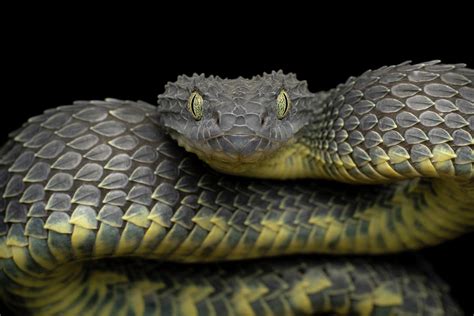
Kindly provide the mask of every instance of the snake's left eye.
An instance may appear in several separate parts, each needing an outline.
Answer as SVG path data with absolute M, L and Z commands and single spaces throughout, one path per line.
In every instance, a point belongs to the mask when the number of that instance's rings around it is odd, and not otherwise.
M 195 120 L 199 120 L 202 118 L 203 114 L 203 99 L 201 95 L 196 91 L 195 91 L 191 93 L 191 94 L 188 101 L 188 109 L 191 113 L 193 116 Z
M 281 90 L 278 96 L 277 97 L 277 115 L 278 119 L 283 119 L 289 112 L 291 104 L 290 97 L 289 99 L 288 95 L 285 90 Z

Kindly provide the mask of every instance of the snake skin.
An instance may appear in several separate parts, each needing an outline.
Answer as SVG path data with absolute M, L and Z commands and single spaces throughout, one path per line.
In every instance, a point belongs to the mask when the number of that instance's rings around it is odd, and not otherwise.
M 474 225 L 472 172 L 474 119 L 473 72 L 459 65 L 428 65 L 403 65 L 375 71 L 378 80 L 358 84 L 356 79 L 328 94 L 337 117 L 333 119 L 334 135 L 313 130 L 304 141 L 312 146 L 331 148 L 333 143 L 351 145 L 352 152 L 341 152 L 342 145 L 337 150 L 348 171 L 342 175 L 333 151 L 316 158 L 327 163 L 324 172 L 346 180 L 380 180 L 381 169 L 410 179 L 414 173 L 442 177 L 434 180 L 416 179 L 400 183 L 375 186 L 355 186 L 321 180 L 278 182 L 230 177 L 216 172 L 182 149 L 161 130 L 160 118 L 155 107 L 145 103 L 115 100 L 78 102 L 51 110 L 33 118 L 13 134 L 0 153 L 0 294 L 7 303 L 23 314 L 47 315 L 118 314 L 238 315 L 327 313 L 373 315 L 455 315 L 460 312 L 448 296 L 446 286 L 425 270 L 412 270 L 380 259 L 348 258 L 293 258 L 244 263 L 202 265 L 164 264 L 150 259 L 199 262 L 251 258 L 297 253 L 387 253 L 433 245 L 472 230 Z M 377 129 L 370 125 L 374 132 L 381 134 L 382 142 L 372 146 L 367 117 L 374 108 L 385 114 L 377 116 Z M 429 138 L 412 145 L 409 128 L 418 128 Z M 425 118 L 429 109 L 444 121 L 436 123 Z M 390 131 L 405 135 L 403 142 L 392 142 Z M 410 113 L 416 113 L 418 122 L 405 127 Z M 354 143 L 354 135 L 355 124 L 364 140 Z M 438 138 L 435 128 L 444 130 L 450 138 Z M 403 99 L 403 110 L 389 107 Z M 398 148 L 408 148 L 408 158 L 400 153 Z M 338 128 L 339 117 L 343 117 L 344 127 Z M 415 92 L 405 80 L 420 88 Z M 142 259 L 110 259 L 129 256 Z M 97 261 L 82 261 L 92 258 L 109 258 Z M 380 81 L 392 91 L 381 89 Z M 371 160 L 361 158 L 364 151 Z M 389 159 L 382 159 L 381 149 Z
M 350 78 L 346 84 L 340 86 L 332 91 L 328 102 L 323 102 L 315 116 L 317 122 L 308 126 L 313 131 L 304 134 L 302 142 L 311 148 L 319 148 L 317 159 L 321 160 L 326 174 L 331 178 L 359 182 L 386 181 L 393 178 L 434 177 L 453 177 L 469 179 L 473 177 L 473 140 L 472 133 L 474 129 L 474 71 L 463 64 L 452 65 L 440 64 L 436 61 L 414 65 L 405 64 L 369 71 L 357 78 Z

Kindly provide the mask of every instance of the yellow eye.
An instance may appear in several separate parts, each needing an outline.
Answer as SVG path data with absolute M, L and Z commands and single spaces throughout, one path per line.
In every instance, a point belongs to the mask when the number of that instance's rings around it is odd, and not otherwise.
M 201 119 L 203 115 L 203 111 L 202 107 L 203 103 L 203 99 L 201 95 L 196 91 L 194 91 L 190 96 L 188 102 L 188 109 L 191 113 L 196 121 Z
M 285 90 L 281 90 L 277 98 L 277 115 L 278 119 L 283 119 L 288 113 L 290 109 L 291 103 L 291 102 Z

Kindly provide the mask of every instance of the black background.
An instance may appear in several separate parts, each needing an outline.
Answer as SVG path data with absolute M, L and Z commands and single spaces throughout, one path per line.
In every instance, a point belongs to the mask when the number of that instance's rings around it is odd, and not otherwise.
M 48 108 L 71 103 L 75 100 L 114 98 L 135 100 L 140 99 L 154 104 L 166 81 L 174 81 L 179 74 L 206 73 L 225 77 L 248 76 L 279 69 L 296 73 L 300 79 L 306 79 L 312 91 L 329 89 L 346 80 L 347 76 L 360 74 L 366 70 L 410 60 L 417 62 L 440 59 L 447 63 L 466 63 L 474 68 L 474 54 L 469 37 L 459 32 L 464 28 L 457 23 L 455 32 L 445 28 L 446 21 L 438 21 L 439 28 L 426 23 L 427 16 L 420 16 L 420 23 L 412 23 L 414 18 L 401 15 L 395 18 L 400 23 L 410 22 L 406 29 L 375 28 L 374 24 L 390 24 L 392 17 L 387 17 L 387 21 L 371 21 L 366 25 L 354 23 L 340 30 L 336 27 L 342 17 L 335 16 L 328 23 L 316 23 L 321 14 L 295 22 L 295 32 L 283 32 L 281 26 L 272 19 L 257 21 L 260 26 L 244 26 L 246 20 L 240 20 L 241 26 L 226 20 L 208 21 L 210 25 L 205 31 L 196 21 L 183 30 L 176 29 L 177 21 L 162 25 L 147 25 L 138 30 L 130 31 L 130 22 L 125 18 L 94 17 L 87 16 L 71 22 L 67 17 L 47 27 L 40 27 L 41 23 L 30 26 L 23 32 L 18 24 L 10 25 L 2 46 L 2 82 L 0 136 L 2 143 L 8 133 L 18 127 L 30 117 Z M 474 238 L 472 234 L 424 252 L 442 277 L 451 284 L 453 295 L 469 316 L 474 312 L 472 289 L 474 260 L 470 257 Z M 96 29 L 97 20 L 106 20 Z M 430 17 L 429 21 L 436 22 L 436 18 Z M 77 27 L 69 28 L 73 23 Z

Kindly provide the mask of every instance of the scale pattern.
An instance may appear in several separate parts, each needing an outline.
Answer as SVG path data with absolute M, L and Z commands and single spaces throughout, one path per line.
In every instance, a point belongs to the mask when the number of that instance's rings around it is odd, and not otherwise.
M 311 252 L 344 253 L 387 253 L 433 245 L 472 230 L 474 221 L 471 204 L 474 188 L 462 172 L 456 180 L 443 179 L 430 181 L 417 179 L 394 185 L 368 186 L 352 186 L 319 180 L 284 182 L 262 181 L 230 177 L 214 172 L 196 158 L 177 146 L 160 128 L 155 107 L 145 103 L 109 99 L 105 101 L 84 101 L 50 110 L 29 120 L 23 127 L 12 133 L 0 154 L 0 296 L 16 309 L 40 315 L 95 313 L 100 310 L 102 314 L 150 314 L 154 313 L 192 315 L 219 314 L 261 314 L 262 310 L 277 314 L 339 313 L 425 315 L 454 315 L 459 311 L 446 296 L 447 290 L 441 281 L 426 276 L 425 271 L 408 272 L 404 268 L 369 259 L 306 259 L 262 261 L 255 265 L 163 265 L 143 258 L 178 261 L 217 261 Z M 142 257 L 118 262 L 109 258 L 125 256 Z M 106 262 L 76 262 L 92 258 L 108 258 Z M 418 284 L 418 290 L 409 289 L 410 280 Z M 456 173 L 458 168 L 454 157 L 450 161 Z M 472 145 L 461 147 L 472 150 Z
M 352 77 L 331 92 L 314 117 L 318 120 L 309 126 L 309 131 L 305 133 L 302 141 L 310 148 L 317 148 L 315 157 L 327 177 L 352 182 L 384 182 L 394 178 L 435 177 L 443 177 L 472 178 L 474 157 L 473 147 L 474 115 L 474 70 L 467 68 L 465 64 L 439 64 L 439 60 L 415 65 L 407 63 L 368 71 L 358 77 Z
M 66 265 L 52 275 L 35 283 L 35 294 L 30 294 L 26 303 L 35 306 L 39 315 L 187 315 L 243 315 L 352 315 L 461 315 L 460 311 L 449 296 L 447 286 L 426 267 L 420 268 L 409 267 L 414 263 L 413 258 L 401 260 L 397 258 L 330 258 L 306 256 L 246 262 L 245 266 L 238 262 L 200 265 L 188 265 L 164 263 L 140 259 L 121 259 L 93 261 L 82 264 Z M 25 302 L 17 302 L 16 310 L 23 311 Z M 19 298 L 10 295 L 11 300 Z M 27 310 L 22 315 L 29 314 Z
M 240 281 L 241 275 L 248 269 L 256 269 L 250 263 L 239 273 L 220 268 L 223 274 L 229 274 L 228 280 L 216 272 L 187 280 L 205 266 L 180 266 L 176 274 L 158 273 L 151 261 L 130 263 L 127 273 L 116 271 L 108 264 L 105 272 L 92 264 L 67 264 L 75 259 L 129 255 L 187 261 L 253 257 L 263 255 L 331 249 L 339 252 L 346 242 L 339 237 L 344 230 L 351 242 L 345 250 L 386 251 L 385 234 L 374 242 L 369 235 L 374 209 L 399 229 L 407 225 L 410 219 L 396 217 L 402 214 L 403 206 L 392 199 L 396 192 L 392 186 L 354 188 L 350 186 L 318 181 L 296 182 L 290 185 L 225 177 L 209 170 L 196 159 L 187 155 L 155 127 L 154 107 L 146 104 L 110 100 L 106 102 L 88 102 L 59 108 L 33 118 L 21 129 L 11 135 L 12 139 L 2 150 L 2 214 L 0 243 L 2 291 L 12 304 L 27 307 L 39 314 L 99 312 L 114 315 L 117 310 L 133 310 L 136 314 L 157 312 L 183 314 L 193 306 L 198 310 L 247 314 L 252 308 L 258 315 L 261 308 L 271 308 L 276 315 L 292 310 L 295 314 L 329 310 L 345 311 L 360 308 L 349 304 L 352 292 L 342 291 L 338 297 L 330 286 L 342 277 L 328 262 L 323 270 L 321 262 L 285 261 L 275 268 L 264 262 L 268 270 L 258 270 Z M 380 288 L 378 295 L 397 298 L 377 307 L 372 294 L 362 295 L 366 314 L 384 309 L 400 308 L 400 300 L 413 308 L 405 299 L 414 298 L 399 287 L 410 278 L 393 279 L 388 283 L 378 277 L 391 277 L 371 270 L 385 268 L 384 264 L 341 262 L 348 270 L 369 269 L 370 273 L 356 273 L 347 279 L 358 284 L 357 276 L 372 280 L 368 289 L 361 280 L 360 290 L 370 294 L 372 289 Z M 455 308 L 442 292 L 447 290 L 418 274 L 423 291 L 416 306 L 420 313 L 425 308 L 444 309 Z M 423 187 L 431 190 L 432 186 L 427 182 L 421 184 L 407 183 L 403 190 L 420 204 L 420 211 L 425 208 Z M 50 296 L 52 290 L 63 287 L 72 280 L 74 285 L 82 284 L 85 298 L 77 302 L 71 287 L 64 295 Z M 275 284 L 283 289 L 271 296 L 263 286 L 277 277 L 276 273 L 285 273 L 286 268 L 289 280 Z M 222 290 L 209 291 L 209 283 L 228 281 L 225 299 L 212 296 Z M 18 284 L 36 291 L 36 300 L 18 295 Z M 429 230 L 420 229 L 416 235 L 406 235 L 407 240 L 429 240 Z M 208 293 L 185 309 L 179 299 L 194 297 L 195 293 Z M 291 278 L 301 265 L 314 272 L 296 274 L 297 278 Z M 385 294 L 390 282 L 396 290 L 396 294 Z M 310 279 L 322 277 L 321 273 L 329 273 L 322 283 Z M 126 293 L 135 293 L 132 299 L 122 301 Z M 398 248 L 412 244 L 399 239 Z M 245 298 L 249 305 L 231 303 Z M 128 282 L 139 274 L 141 282 Z M 387 269 L 383 271 L 403 272 L 401 268 Z M 110 278 L 110 283 L 104 288 L 99 285 Z M 96 295 L 102 299 L 87 301 Z M 253 292 L 256 286 L 261 292 Z M 307 299 L 300 296 L 304 291 Z

